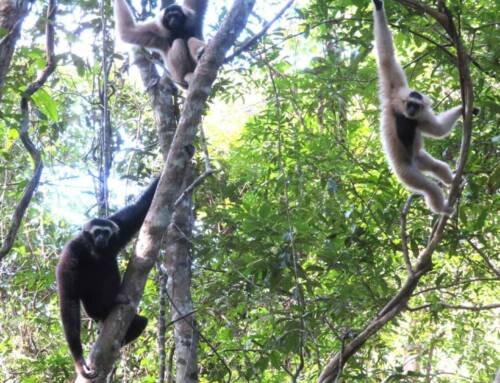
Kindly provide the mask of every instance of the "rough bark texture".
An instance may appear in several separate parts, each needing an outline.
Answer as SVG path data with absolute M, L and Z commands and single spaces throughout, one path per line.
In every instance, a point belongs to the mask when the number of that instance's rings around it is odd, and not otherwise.
M 367 340 L 403 310 L 407 309 L 407 303 L 418 284 L 420 278 L 432 269 L 432 256 L 443 236 L 448 217 L 442 216 L 430 237 L 428 245 L 419 255 L 413 269 L 413 273 L 409 273 L 408 277 L 403 286 L 371 322 L 367 324 L 363 331 L 345 346 L 343 350 L 328 361 L 319 378 L 318 383 L 334 382 L 337 376 L 350 357 L 365 344 Z M 455 27 L 452 15 L 444 5 L 442 11 L 436 10 L 416 0 L 396 0 L 422 14 L 432 17 L 443 27 L 454 44 L 457 52 L 458 66 L 464 111 L 464 126 L 460 154 L 454 180 L 450 192 L 448 203 L 452 206 L 460 194 L 461 190 L 460 185 L 466 162 L 470 145 L 472 129 L 473 86 L 469 70 L 469 59 Z
M 160 283 L 167 281 L 167 292 L 171 306 L 172 320 L 174 324 L 175 357 L 176 365 L 176 382 L 197 382 L 197 361 L 198 337 L 195 325 L 195 320 L 191 295 L 191 263 L 189 238 L 191 238 L 193 217 L 192 208 L 192 195 L 188 194 L 176 208 L 164 242 L 166 251 L 165 262 L 165 268 L 168 278 L 160 278 Z M 176 128 L 176 109 L 174 99 L 176 90 L 171 81 L 166 77 L 160 78 L 154 65 L 148 58 L 143 49 L 138 49 L 135 53 L 135 64 L 139 67 L 142 79 L 151 100 L 163 156 L 166 161 Z M 165 361 L 164 326 L 160 326 L 160 365 L 159 382 L 163 382 L 165 375 Z M 192 183 L 193 170 L 190 169 L 184 182 L 183 190 Z M 160 286 L 161 290 L 166 286 Z
M 167 291 L 171 304 L 172 320 L 174 324 L 175 357 L 176 367 L 176 383 L 194 383 L 198 381 L 197 355 L 199 335 L 196 327 L 191 294 L 191 255 L 190 240 L 193 223 L 192 196 L 190 192 L 176 208 L 167 232 L 166 243 L 166 258 L 165 265 L 168 276 Z M 191 184 L 193 180 L 193 170 L 190 163 L 184 184 L 184 188 Z
M 130 298 L 130 304 L 117 306 L 107 318 L 91 353 L 91 364 L 101 373 L 94 382 L 99 383 L 104 382 L 118 356 L 120 344 L 141 298 L 148 275 L 157 258 L 162 236 L 170 223 L 176 198 L 181 194 L 191 158 L 197 128 L 210 91 L 218 70 L 222 64 L 226 53 L 246 24 L 247 19 L 255 0 L 236 0 L 221 28 L 206 48 L 205 52 L 196 69 L 194 78 L 189 88 L 186 101 L 153 202 L 140 232 L 135 255 L 128 264 L 121 292 Z M 86 382 L 80 378 L 79 382 Z
M 166 77 L 161 78 L 158 73 L 154 63 L 148 58 L 148 54 L 143 49 L 137 48 L 134 52 L 134 62 L 139 68 L 143 83 L 150 98 L 161 148 L 161 152 L 165 161 L 166 161 L 175 132 L 177 125 L 176 114 L 176 108 L 174 100 L 176 89 L 171 80 Z
M 0 28 L 4 29 L 7 34 L 0 38 L 0 102 L 3 95 L 3 89 L 6 75 L 8 71 L 18 38 L 19 38 L 23 20 L 28 13 L 29 0 L 22 1 L 10 0 L 0 0 Z

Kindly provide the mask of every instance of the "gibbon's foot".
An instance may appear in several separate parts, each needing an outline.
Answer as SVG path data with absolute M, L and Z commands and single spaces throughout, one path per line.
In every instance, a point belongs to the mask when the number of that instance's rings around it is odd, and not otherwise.
M 373 0 L 373 1 L 375 5 L 376 10 L 381 10 L 383 5 L 383 1 L 381 0 Z
M 98 375 L 97 371 L 96 371 L 92 369 L 86 364 L 85 360 L 82 356 L 76 363 L 76 367 L 77 373 L 87 379 L 93 379 L 97 377 Z
M 473 116 L 478 116 L 480 114 L 481 110 L 479 107 L 474 107 L 472 113 Z
M 184 76 L 184 80 L 187 85 L 186 88 L 188 88 L 194 76 L 194 73 L 188 73 Z

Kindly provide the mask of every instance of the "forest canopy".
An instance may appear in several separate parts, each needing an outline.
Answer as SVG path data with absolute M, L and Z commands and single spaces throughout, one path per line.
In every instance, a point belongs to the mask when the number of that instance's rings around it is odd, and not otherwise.
M 500 262 L 499 223 L 500 65 L 499 2 L 462 0 L 384 0 L 397 55 L 411 86 L 428 96 L 436 113 L 463 104 L 463 116 L 446 139 L 425 141 L 428 152 L 447 163 L 458 176 L 451 186 L 442 188 L 456 210 L 450 217 L 432 213 L 422 197 L 407 190 L 390 171 L 380 139 L 380 105 L 373 31 L 373 2 L 368 0 L 210 1 L 203 28 L 206 45 L 187 90 L 173 83 L 159 53 L 123 42 L 116 32 L 112 0 L 0 0 L 0 315 L 0 380 L 5 383 L 70 382 L 76 375 L 61 323 L 55 269 L 64 245 L 81 232 L 83 224 L 93 218 L 109 216 L 130 203 L 158 174 L 162 177 L 141 231 L 117 258 L 130 304 L 119 305 L 102 324 L 93 322 L 82 309 L 81 339 L 88 362 L 111 374 L 109 382 L 264 382 L 351 382 L 500 383 Z M 138 340 L 116 351 L 136 309 L 150 321 Z M 139 21 L 150 20 L 167 1 L 132 0 L 133 17 Z M 481 107 L 480 115 L 472 118 L 472 107 Z

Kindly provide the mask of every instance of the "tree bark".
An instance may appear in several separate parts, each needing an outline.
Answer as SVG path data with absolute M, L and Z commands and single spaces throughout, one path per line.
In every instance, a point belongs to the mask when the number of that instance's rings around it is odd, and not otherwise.
M 161 238 L 171 221 L 175 203 L 182 190 L 193 152 L 194 144 L 197 128 L 201 120 L 201 116 L 218 71 L 224 60 L 227 51 L 232 45 L 244 27 L 255 0 L 235 0 L 233 5 L 221 28 L 208 45 L 195 71 L 193 80 L 190 84 L 186 101 L 151 207 L 139 234 L 135 255 L 129 263 L 125 276 L 121 292 L 130 299 L 130 304 L 116 306 L 104 322 L 101 331 L 91 353 L 91 365 L 95 367 L 99 373 L 99 377 L 93 381 L 96 383 L 104 383 L 119 353 L 120 344 L 135 313 L 143 292 L 149 272 L 155 263 L 161 243 Z M 80 378 L 78 382 L 86 382 Z
M 6 75 L 10 67 L 10 65 L 17 41 L 20 35 L 21 27 L 25 17 L 29 13 L 28 6 L 30 2 L 27 0 L 18 1 L 14 0 L 0 0 L 0 27 L 7 33 L 0 38 L 0 102 L 2 98 L 5 79 Z
M 168 227 L 166 237 L 164 242 L 166 251 L 165 262 L 166 278 L 160 277 L 160 284 L 167 282 L 167 292 L 171 307 L 172 319 L 174 326 L 175 358 L 176 364 L 176 383 L 184 382 L 188 383 L 197 382 L 197 361 L 198 339 L 191 295 L 191 264 L 190 243 L 189 239 L 192 235 L 193 214 L 192 207 L 192 197 L 191 192 L 175 210 L 171 223 Z M 177 112 L 174 97 L 176 90 L 170 79 L 166 77 L 160 78 L 154 65 L 148 58 L 143 49 L 136 49 L 134 62 L 139 68 L 144 85 L 150 97 L 164 161 L 167 159 L 176 128 Z M 160 333 L 158 338 L 163 340 L 160 345 L 160 358 L 162 361 L 158 379 L 160 383 L 164 381 L 165 371 L 165 359 L 164 334 Z M 191 164 L 183 188 L 184 189 L 193 181 L 193 170 Z M 158 331 L 165 331 L 163 325 Z M 166 286 L 160 286 L 161 290 Z M 160 273 L 164 273 L 161 268 Z

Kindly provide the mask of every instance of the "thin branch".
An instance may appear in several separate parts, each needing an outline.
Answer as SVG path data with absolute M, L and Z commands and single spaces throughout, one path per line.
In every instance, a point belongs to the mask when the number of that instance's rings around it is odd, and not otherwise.
M 408 238 L 406 229 L 407 219 L 408 214 L 413 200 L 417 195 L 412 193 L 407 200 L 404 206 L 401 216 L 401 233 L 402 249 L 403 255 L 405 260 L 406 268 L 408 275 L 413 276 L 414 274 L 413 268 L 411 262 L 408 249 Z
M 428 304 L 412 307 L 407 307 L 408 310 L 412 312 L 429 308 L 431 307 L 440 306 L 444 308 L 449 309 L 465 310 L 478 312 L 479 311 L 488 310 L 492 310 L 500 307 L 500 303 L 497 303 L 485 305 L 480 304 L 472 305 L 453 305 L 441 302 L 437 302 L 439 303 Z
M 491 270 L 492 271 L 500 278 L 500 269 L 499 269 L 495 266 L 484 252 L 469 238 L 466 239 L 470 246 L 480 255 Z
M 262 37 L 268 30 L 285 12 L 289 7 L 293 4 L 294 0 L 289 0 L 277 14 L 268 22 L 264 26 L 261 31 L 256 34 L 245 42 L 229 56 L 225 59 L 224 63 L 229 63 L 243 52 L 248 50 L 254 46 Z
M 423 289 L 420 290 L 413 293 L 412 296 L 415 296 L 426 293 L 426 292 L 438 290 L 445 289 L 458 286 L 462 284 L 468 284 L 476 282 L 487 282 L 500 281 L 500 278 L 475 278 L 473 279 L 464 280 L 462 281 L 458 281 L 454 283 L 442 286 L 434 286 Z
M 41 152 L 34 144 L 29 136 L 29 105 L 28 101 L 33 94 L 44 85 L 48 78 L 55 69 L 56 62 L 54 52 L 54 23 L 56 12 L 56 5 L 55 0 L 50 0 L 47 9 L 46 38 L 46 54 L 47 62 L 46 66 L 37 79 L 27 87 L 21 98 L 21 112 L 20 137 L 23 145 L 29 154 L 34 164 L 34 172 L 32 177 L 25 189 L 22 197 L 16 207 L 11 220 L 11 224 L 0 250 L 0 261 L 9 253 L 13 245 L 18 231 L 26 211 L 32 199 L 34 193 L 39 184 L 44 165 L 41 156 Z

